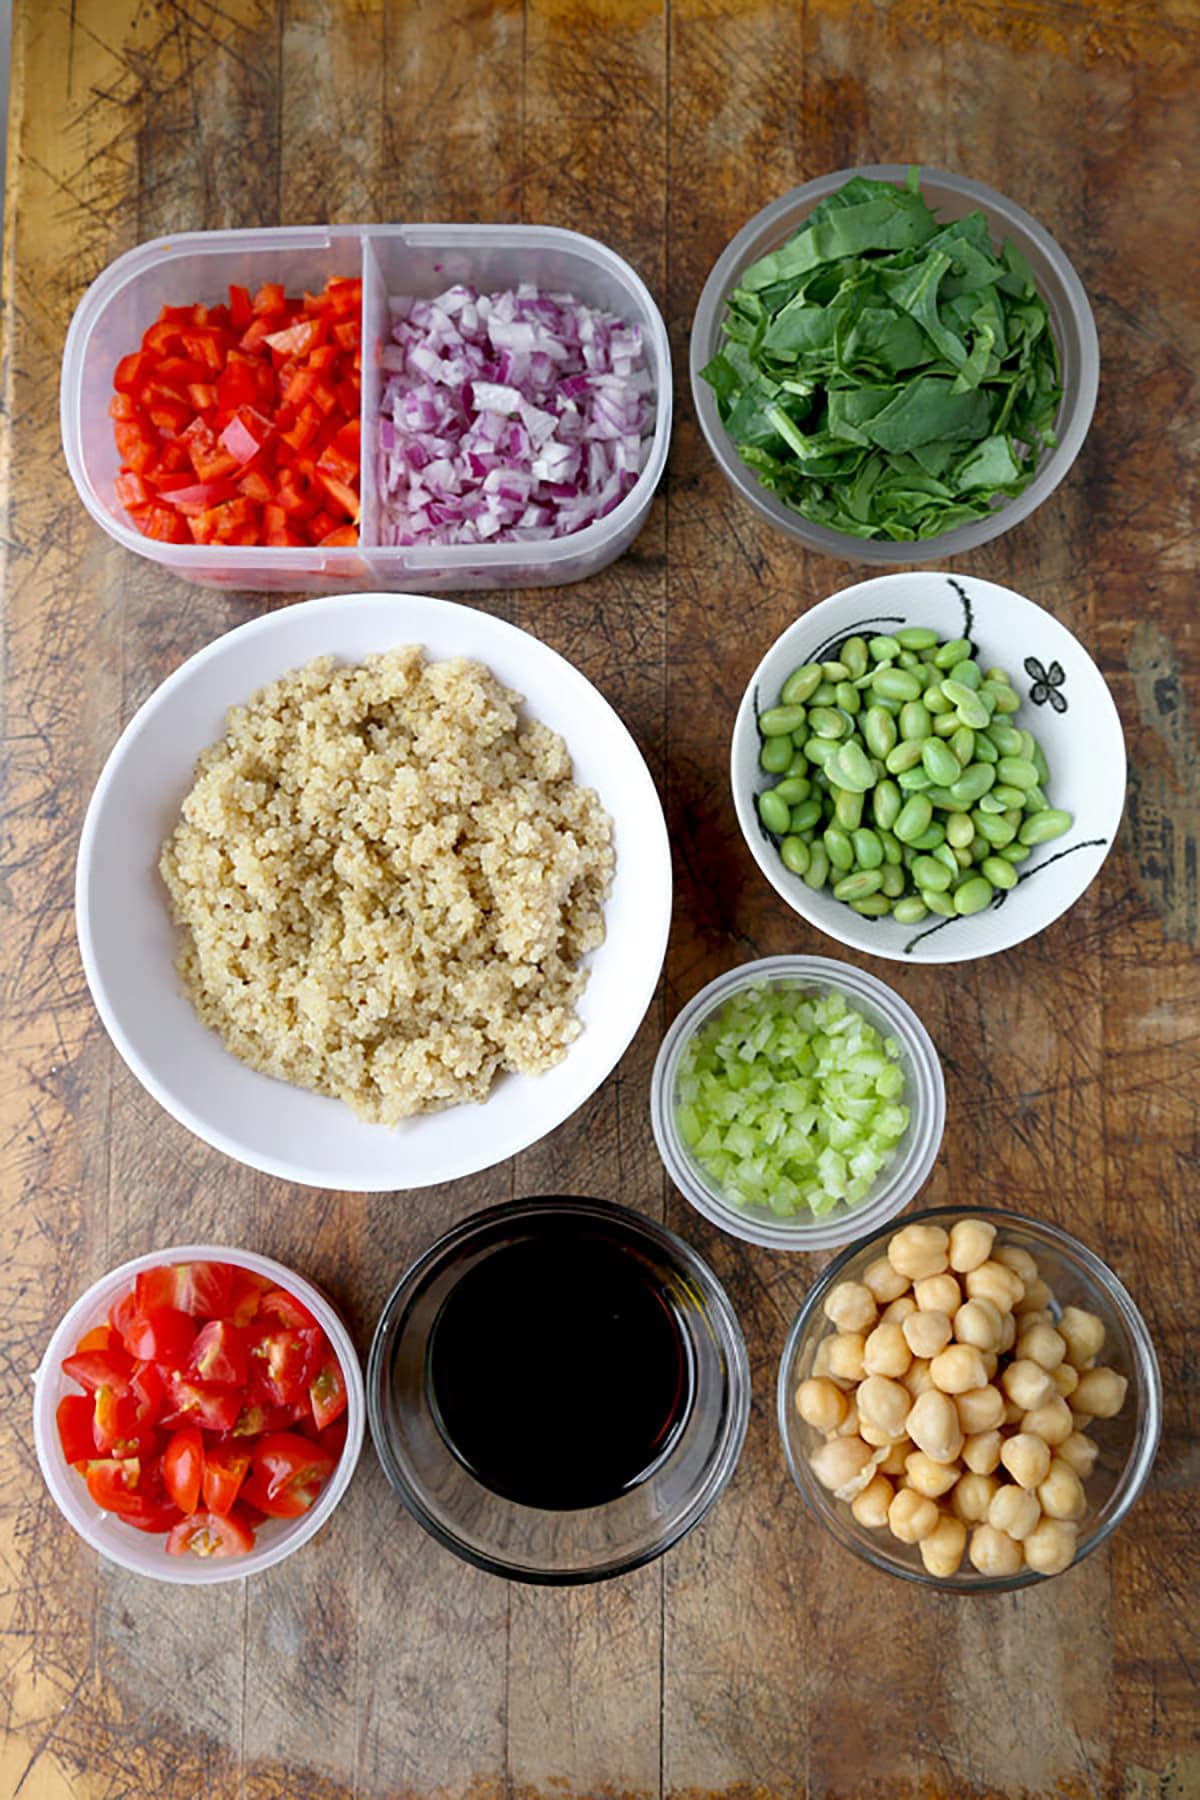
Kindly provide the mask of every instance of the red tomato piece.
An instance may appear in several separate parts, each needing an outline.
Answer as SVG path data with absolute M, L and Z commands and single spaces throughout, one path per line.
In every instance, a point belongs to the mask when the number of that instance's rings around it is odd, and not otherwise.
M 119 392 L 131 394 L 137 391 L 153 369 L 153 358 L 142 349 L 121 358 L 117 365 L 114 377 L 114 388 Z
M 190 1314 L 172 1307 L 164 1306 L 135 1313 L 126 1328 L 123 1340 L 125 1348 L 131 1357 L 140 1361 L 179 1365 L 187 1359 L 196 1336 L 196 1327 Z
M 293 1421 L 293 1409 L 269 1401 L 257 1400 L 250 1402 L 243 1407 L 230 1431 L 232 1437 L 241 1440 L 262 1436 L 267 1433 L 283 1430 Z
M 163 1425 L 194 1424 L 216 1432 L 227 1432 L 233 1428 L 242 1408 L 242 1398 L 235 1390 L 215 1388 L 174 1371 L 167 1378 L 166 1409 L 160 1421 Z
M 96 1351 L 105 1351 L 123 1348 L 121 1336 L 107 1323 L 92 1328 L 81 1337 L 75 1347 L 75 1355 Z
M 270 1289 L 271 1283 L 268 1278 L 243 1268 L 235 1267 L 227 1313 L 232 1322 L 240 1327 L 248 1325 L 255 1316 L 261 1296 Z
M 334 504 L 356 522 L 359 516 L 360 506 L 358 494 L 343 481 L 325 472 L 318 462 L 317 473 L 318 479 Z
M 147 426 L 142 423 L 140 418 L 116 421 L 114 432 L 118 451 L 125 466 L 133 472 L 143 474 L 152 468 L 156 459 L 156 446 Z
M 189 535 L 185 520 L 169 506 L 155 505 L 148 509 L 146 518 L 138 521 L 144 536 L 160 541 L 178 543 L 188 541 Z
M 253 296 L 253 311 L 256 316 L 260 316 L 281 310 L 286 304 L 286 297 L 283 285 L 274 281 L 263 284 Z
M 319 1443 L 334 1457 L 335 1461 L 339 1460 L 344 1449 L 348 1433 L 348 1416 L 344 1413 L 321 1431 L 319 1437 Z
M 101 1387 L 95 1391 L 93 1406 L 93 1437 L 96 1450 L 103 1456 L 131 1457 L 152 1455 L 158 1447 L 158 1435 L 151 1420 L 144 1414 L 134 1393 L 116 1394 L 112 1389 Z
M 230 1442 L 209 1446 L 205 1451 L 202 1484 L 204 1508 L 221 1517 L 227 1516 L 237 1498 L 251 1463 L 251 1447 Z
M 198 1426 L 186 1426 L 175 1430 L 168 1441 L 162 1460 L 162 1475 L 167 1492 L 174 1504 L 185 1514 L 194 1513 L 199 1503 L 205 1460 L 205 1453 L 201 1431 Z
M 89 1494 L 97 1506 L 139 1529 L 150 1532 L 168 1531 L 181 1516 L 166 1493 L 158 1466 L 134 1457 L 99 1459 L 89 1462 L 86 1478 Z
M 95 1456 L 96 1446 L 93 1434 L 94 1403 L 85 1395 L 65 1395 L 56 1408 L 56 1420 L 61 1447 L 66 1461 L 73 1464 L 89 1461 Z
M 139 1418 L 148 1423 L 156 1423 L 160 1417 L 166 1400 L 166 1386 L 163 1374 L 154 1362 L 140 1362 L 135 1364 L 131 1380 L 131 1389 L 137 1400 Z
M 239 1328 L 226 1319 L 211 1320 L 202 1327 L 191 1347 L 190 1367 L 201 1380 L 217 1386 L 243 1387 L 247 1381 L 249 1370 L 247 1345 Z
M 133 1370 L 133 1360 L 122 1348 L 103 1351 L 88 1351 L 65 1358 L 61 1365 L 63 1372 L 89 1392 L 94 1392 L 103 1387 L 107 1387 L 122 1396 L 130 1391 L 130 1380 Z
M 133 472 L 119 474 L 114 483 L 114 491 L 119 502 L 126 507 L 142 506 L 148 503 L 152 497 L 150 489 L 142 476 Z
M 135 1496 L 142 1472 L 140 1458 L 96 1458 L 89 1461 L 86 1477 L 86 1482 L 89 1494 L 97 1506 L 106 1511 L 119 1513 Z
M 281 1432 L 262 1437 L 254 1447 L 252 1469 L 243 1486 L 243 1495 L 246 1501 L 271 1517 L 297 1517 L 304 1513 L 314 1502 L 335 1466 L 335 1458 L 325 1447 L 295 1433 Z
M 243 286 L 229 285 L 229 314 L 231 326 L 234 331 L 241 332 L 248 326 L 253 316 L 253 308 L 249 290 Z
M 258 1314 L 260 1318 L 275 1321 L 293 1330 L 320 1330 L 318 1322 L 304 1304 L 291 1294 L 279 1287 L 271 1287 L 263 1295 L 259 1303 Z
M 348 1403 L 347 1389 L 340 1363 L 332 1351 L 328 1349 L 309 1388 L 309 1396 L 313 1419 L 318 1431 L 322 1431 L 345 1411 Z
M 194 1262 L 169 1266 L 161 1266 L 140 1272 L 136 1280 L 137 1307 L 144 1313 L 159 1307 L 172 1307 L 196 1317 L 218 1318 L 224 1315 L 232 1289 L 234 1271 L 232 1265 L 218 1262 Z
M 190 1553 L 200 1556 L 222 1557 L 246 1553 L 253 1549 L 255 1540 L 253 1529 L 247 1521 L 236 1513 L 223 1517 L 211 1512 L 198 1512 L 176 1524 L 168 1537 L 166 1547 L 168 1553 L 176 1555 Z
M 358 529 L 355 525 L 348 524 L 337 527 L 318 540 L 318 544 L 322 548 L 354 547 L 359 541 Z

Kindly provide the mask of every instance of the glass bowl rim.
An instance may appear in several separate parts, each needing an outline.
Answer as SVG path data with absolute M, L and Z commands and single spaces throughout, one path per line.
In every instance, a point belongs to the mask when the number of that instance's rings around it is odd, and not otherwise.
M 1109 1300 L 1132 1341 L 1145 1401 L 1133 1423 L 1134 1437 L 1116 1485 L 1111 1516 L 1088 1537 L 1082 1539 L 1067 1574 L 1109 1538 L 1126 1517 L 1146 1485 L 1160 1441 L 1163 1421 L 1163 1394 L 1161 1373 L 1151 1335 L 1134 1300 L 1119 1278 L 1099 1256 L 1060 1225 L 1004 1208 L 956 1206 L 929 1208 L 907 1216 L 905 1225 L 946 1219 L 979 1218 L 1045 1235 L 1066 1258 L 1077 1261 Z M 822 1301 L 849 1264 L 892 1230 L 891 1222 L 843 1250 L 816 1278 L 788 1332 L 780 1358 L 776 1386 L 776 1419 L 788 1471 L 808 1510 L 837 1542 L 880 1572 L 938 1591 L 967 1594 L 1012 1592 L 1054 1578 L 1026 1568 L 1011 1576 L 932 1576 L 924 1568 L 899 1566 L 883 1558 L 857 1529 L 843 1539 L 818 1508 L 793 1452 L 789 1429 L 791 1414 L 791 1372 L 797 1346 Z
M 911 1202 L 932 1172 L 944 1134 L 946 1107 L 944 1075 L 940 1056 L 920 1016 L 893 987 L 856 965 L 831 957 L 787 953 L 740 964 L 704 985 L 682 1008 L 662 1039 L 651 1076 L 651 1123 L 657 1147 L 672 1184 L 708 1221 L 730 1235 L 763 1248 L 810 1253 L 854 1245 L 878 1224 L 880 1230 Z M 842 993 L 850 1002 L 863 1001 L 885 1015 L 890 1031 L 900 1039 L 918 1087 L 927 1101 L 926 1129 L 910 1145 L 904 1159 L 888 1166 L 882 1192 L 836 1217 L 793 1223 L 742 1213 L 720 1199 L 696 1177 L 678 1142 L 670 1096 L 684 1046 L 703 1020 L 736 993 L 758 982 L 790 978 L 811 980 Z
M 479 1569 L 507 1580 L 542 1586 L 581 1586 L 633 1571 L 668 1551 L 702 1520 L 729 1483 L 741 1454 L 750 1417 L 751 1379 L 749 1358 L 740 1322 L 722 1283 L 698 1251 L 665 1225 L 618 1203 L 584 1195 L 535 1195 L 503 1202 L 473 1213 L 450 1228 L 412 1262 L 393 1287 L 380 1312 L 369 1351 L 365 1379 L 366 1409 L 370 1438 L 388 1484 L 409 1513 L 440 1545 Z M 634 1227 L 679 1262 L 700 1287 L 711 1315 L 719 1324 L 718 1340 L 725 1367 L 729 1414 L 719 1454 L 704 1486 L 653 1543 L 627 1555 L 601 1560 L 580 1569 L 552 1571 L 504 1562 L 461 1540 L 427 1509 L 419 1490 L 396 1458 L 385 1424 L 380 1397 L 384 1360 L 407 1304 L 434 1269 L 495 1224 L 562 1212 Z

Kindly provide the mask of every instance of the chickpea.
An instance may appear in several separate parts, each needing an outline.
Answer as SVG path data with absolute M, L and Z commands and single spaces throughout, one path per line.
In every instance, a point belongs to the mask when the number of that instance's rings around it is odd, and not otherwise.
M 1064 1360 L 1066 1352 L 1066 1342 L 1049 1323 L 1038 1323 L 1029 1329 L 1023 1330 L 1017 1340 L 1016 1349 L 1018 1358 L 1031 1360 L 1050 1373 Z
M 969 1436 L 985 1431 L 997 1430 L 1003 1421 L 1005 1406 L 1004 1398 L 999 1389 L 990 1384 L 970 1389 L 956 1396 L 955 1403 L 960 1424 L 965 1434 Z
M 950 1463 L 957 1459 L 962 1447 L 963 1436 L 953 1401 L 944 1393 L 932 1389 L 917 1398 L 908 1416 L 907 1431 L 916 1446 L 937 1462 Z
M 1020 1247 L 1002 1244 L 992 1251 L 992 1260 L 1012 1270 L 1019 1276 L 1026 1287 L 1039 1279 L 1039 1271 L 1037 1262 L 1031 1253 Z
M 1011 1476 L 1021 1487 L 1032 1490 L 1045 1480 L 1051 1464 L 1050 1449 L 1041 1439 L 1029 1433 L 1019 1433 L 1003 1443 L 1000 1460 Z
M 1064 1362 L 1056 1369 L 1052 1371 L 1052 1377 L 1059 1394 L 1065 1398 L 1071 1397 L 1077 1387 L 1080 1377 L 1079 1373 L 1070 1362 Z
M 934 1384 L 929 1371 L 930 1367 L 929 1359 L 915 1358 L 901 1380 L 913 1400 L 933 1388 Z
M 889 1447 L 895 1440 L 892 1434 L 881 1428 L 870 1423 L 860 1420 L 857 1429 L 857 1434 L 874 1449 L 882 1451 Z
M 1002 1315 L 997 1307 L 989 1299 L 970 1299 L 957 1309 L 953 1317 L 954 1334 L 957 1340 L 986 1352 L 998 1350 L 1003 1332 Z
M 1020 1487 L 1006 1484 L 998 1489 L 990 1502 L 986 1522 L 1019 1543 L 1035 1528 L 1041 1517 L 1041 1508 L 1036 1495 Z
M 923 1564 L 928 1572 L 936 1578 L 945 1579 L 957 1573 L 966 1544 L 966 1527 L 961 1521 L 947 1514 L 942 1514 L 933 1532 L 921 1541 L 919 1548 Z
M 1019 1404 L 1011 1401 L 1006 1401 L 1004 1421 L 1004 1426 L 1017 1425 L 1024 1416 L 1025 1409 Z
M 888 1258 L 885 1254 L 868 1265 L 862 1276 L 862 1283 L 871 1293 L 879 1305 L 884 1306 L 897 1299 L 908 1290 L 910 1283 L 908 1277 L 894 1269 Z
M 940 1515 L 936 1502 L 910 1488 L 902 1488 L 894 1496 L 888 1508 L 888 1523 L 893 1535 L 903 1543 L 914 1544 L 931 1535 L 937 1526 Z
M 1124 1402 L 1128 1384 L 1127 1379 L 1111 1368 L 1101 1367 L 1083 1372 L 1073 1396 L 1073 1411 L 1081 1411 L 1100 1418 L 1114 1417 L 1119 1413 Z
M 932 1310 L 924 1311 L 919 1310 L 904 1320 L 901 1329 L 912 1356 L 927 1359 L 937 1356 L 949 1343 L 951 1336 L 951 1322 L 946 1312 Z
M 906 1457 L 905 1467 L 907 1485 L 931 1499 L 937 1499 L 954 1487 L 962 1472 L 956 1463 L 948 1465 L 936 1462 L 921 1451 L 915 1451 Z
M 1052 1291 L 1046 1282 L 1040 1278 L 1026 1284 L 1026 1294 L 1013 1310 L 1021 1318 L 1029 1313 L 1049 1310 L 1053 1297 Z
M 1000 1340 L 996 1348 L 1001 1355 L 1005 1354 L 1013 1348 L 1016 1338 L 1016 1323 L 1014 1315 L 1010 1312 L 1001 1314 L 1001 1331 Z
M 878 1310 L 874 1296 L 864 1284 L 852 1281 L 844 1281 L 835 1285 L 825 1297 L 823 1311 L 840 1332 L 866 1332 L 876 1321 Z
M 976 1523 L 985 1519 L 992 1498 L 1000 1485 L 993 1475 L 967 1472 L 960 1478 L 951 1495 L 951 1506 L 955 1516 L 967 1523 Z
M 1000 1383 L 1008 1399 L 1024 1411 L 1033 1410 L 1055 1396 L 1057 1391 L 1049 1374 L 1039 1365 L 1031 1360 L 1018 1358 L 1009 1363 L 1001 1375 Z
M 1085 1480 L 1092 1474 L 1099 1451 L 1099 1446 L 1089 1437 L 1078 1431 L 1074 1431 L 1058 1448 L 1058 1458 L 1074 1470 L 1081 1480 Z
M 968 1297 L 972 1299 L 987 1298 L 1003 1313 L 1011 1313 L 1013 1307 L 1024 1297 L 1024 1285 L 1018 1273 L 991 1259 L 966 1274 L 965 1283 Z
M 962 1293 L 956 1278 L 946 1271 L 923 1279 L 915 1283 L 913 1290 L 918 1309 L 924 1312 L 943 1312 L 952 1317 L 962 1303 Z
M 949 1238 L 947 1233 L 940 1225 L 910 1224 L 895 1234 L 888 1243 L 887 1256 L 894 1269 L 914 1281 L 939 1273 L 947 1267 Z
M 828 1359 L 830 1376 L 853 1382 L 860 1382 L 865 1374 L 863 1359 L 865 1340 L 861 1333 L 839 1333 L 832 1339 Z
M 818 1377 L 805 1380 L 796 1388 L 795 1403 L 799 1416 L 814 1429 L 824 1432 L 835 1431 L 845 1418 L 849 1405 L 846 1395 L 827 1379 Z
M 971 1563 L 980 1573 L 990 1576 L 1008 1576 L 1017 1573 L 1023 1565 L 1024 1558 L 1021 1545 L 1003 1531 L 985 1523 L 977 1526 L 971 1535 L 968 1552 Z
M 832 1435 L 841 1436 L 852 1436 L 857 1434 L 859 1429 L 859 1417 L 855 1389 L 855 1394 L 849 1398 L 848 1410 L 842 1422 Z
M 1048 1309 L 1032 1309 L 1027 1312 L 1019 1312 L 1014 1308 L 1013 1316 L 1015 1320 L 1018 1337 L 1031 1330 L 1036 1326 L 1043 1325 L 1053 1326 L 1053 1316 Z
M 987 1352 L 982 1352 L 984 1366 L 987 1373 L 989 1383 L 993 1383 L 999 1367 L 999 1356 L 994 1350 Z
M 1037 1495 L 1046 1516 L 1060 1520 L 1077 1520 L 1082 1517 L 1086 1509 L 1084 1489 L 1077 1473 L 1067 1462 L 1055 1457 L 1050 1463 L 1048 1473 L 1037 1489 Z
M 865 1341 L 863 1360 L 864 1369 L 868 1375 L 898 1377 L 903 1375 L 911 1363 L 911 1354 L 900 1325 L 885 1321 L 876 1326 Z
M 905 1422 L 912 1405 L 911 1396 L 899 1382 L 880 1375 L 871 1375 L 859 1386 L 856 1396 L 860 1417 L 866 1423 L 886 1434 L 884 1441 L 889 1443 L 905 1433 Z
M 1071 1411 L 1074 1430 L 1078 1433 L 1087 1433 L 1093 1422 L 1093 1415 L 1084 1413 L 1071 1406 Z
M 812 1378 L 833 1380 L 830 1371 L 829 1362 L 831 1345 L 835 1341 L 833 1335 L 828 1335 L 819 1340 L 814 1353 L 811 1371 Z
M 1024 1541 L 1023 1548 L 1027 1565 L 1042 1575 L 1054 1575 L 1066 1569 L 1074 1559 L 1076 1547 L 1076 1525 L 1058 1520 L 1044 1518 Z
M 1057 1395 L 1040 1407 L 1026 1413 L 1021 1420 L 1021 1430 L 1039 1437 L 1053 1449 L 1062 1444 L 1073 1432 L 1073 1422 L 1070 1410 L 1064 1399 Z
M 906 1318 L 914 1314 L 917 1310 L 915 1299 L 911 1293 L 905 1293 L 889 1304 L 880 1315 L 880 1322 L 902 1324 Z
M 932 1359 L 930 1367 L 931 1376 L 936 1386 L 945 1393 L 957 1395 L 987 1385 L 987 1373 L 980 1351 L 968 1345 L 954 1344 Z
M 990 1257 L 995 1237 L 995 1227 L 986 1221 L 968 1218 L 958 1221 L 951 1230 L 949 1240 L 949 1260 L 950 1268 L 960 1274 L 964 1274 L 986 1262 Z
M 891 1478 L 897 1478 L 904 1475 L 907 1455 L 911 1452 L 911 1440 L 906 1436 L 893 1443 L 878 1465 L 879 1472 Z
M 962 1457 L 967 1469 L 975 1474 L 992 1475 L 999 1466 L 1001 1449 L 1003 1441 L 999 1430 L 989 1430 L 968 1436 L 964 1443 Z
M 875 1465 L 872 1449 L 859 1437 L 832 1438 L 818 1448 L 810 1457 L 810 1465 L 818 1480 L 839 1498 L 850 1499 L 868 1484 L 874 1472 Z
M 868 1484 L 855 1496 L 850 1505 L 852 1515 L 858 1523 L 869 1529 L 881 1529 L 888 1524 L 888 1509 L 893 1496 L 893 1488 L 886 1476 L 877 1473 Z
M 1058 1323 L 1058 1328 L 1067 1345 L 1067 1352 L 1070 1362 L 1079 1368 L 1099 1354 L 1103 1347 L 1106 1334 L 1103 1321 L 1096 1315 L 1078 1307 L 1070 1306 L 1064 1310 Z

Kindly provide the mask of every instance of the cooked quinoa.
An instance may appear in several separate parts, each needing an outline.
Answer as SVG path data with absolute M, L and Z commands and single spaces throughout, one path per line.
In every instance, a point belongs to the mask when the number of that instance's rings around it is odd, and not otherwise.
M 498 1070 L 540 1074 L 560 1061 L 582 1028 L 574 1009 L 588 977 L 580 959 L 604 941 L 603 905 L 615 872 L 610 820 L 594 791 L 576 785 L 564 739 L 544 725 L 519 717 L 520 700 L 477 661 L 426 662 L 421 648 L 407 645 L 350 667 L 325 656 L 280 679 L 228 713 L 226 738 L 201 754 L 179 823 L 162 850 L 160 868 L 182 936 L 177 967 L 198 1014 L 240 1059 L 271 1076 L 342 1099 L 367 1121 L 386 1123 L 487 1096 Z

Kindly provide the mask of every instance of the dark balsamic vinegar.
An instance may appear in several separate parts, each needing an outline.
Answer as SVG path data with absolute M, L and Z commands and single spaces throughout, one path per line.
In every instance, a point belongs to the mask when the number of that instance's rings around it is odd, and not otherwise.
M 546 1222 L 535 1236 L 499 1247 L 470 1270 L 446 1297 L 432 1329 L 428 1352 L 428 1381 L 433 1413 L 447 1446 L 483 1485 L 506 1499 L 545 1510 L 571 1510 L 605 1504 L 638 1483 L 670 1450 L 691 1405 L 691 1360 L 681 1323 L 659 1273 L 613 1231 L 570 1219 Z

